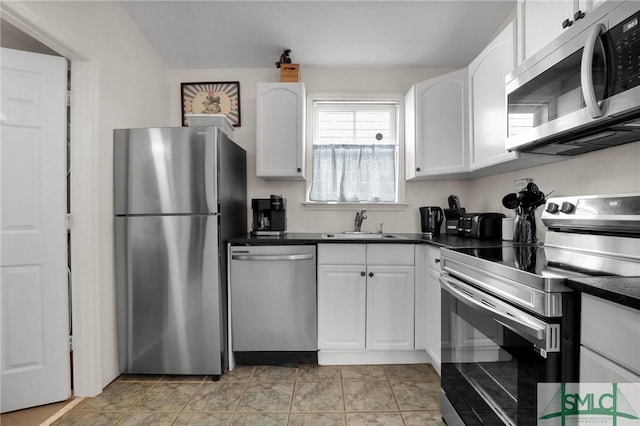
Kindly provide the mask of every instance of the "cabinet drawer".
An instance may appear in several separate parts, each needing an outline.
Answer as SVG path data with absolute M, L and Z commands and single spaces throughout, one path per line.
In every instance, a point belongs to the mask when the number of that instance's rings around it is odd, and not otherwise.
M 318 264 L 341 265 L 359 264 L 362 265 L 366 264 L 367 260 L 367 252 L 365 244 L 318 244 Z
M 620 366 L 583 346 L 580 346 L 580 382 L 585 383 L 640 383 L 640 376 Z
M 367 265 L 388 265 L 393 266 L 397 265 L 402 266 L 409 266 L 414 265 L 414 244 L 367 244 Z
M 599 298 L 583 294 L 582 299 L 581 326 L 581 344 L 588 347 L 639 375 L 640 373 L 640 326 L 640 311 Z

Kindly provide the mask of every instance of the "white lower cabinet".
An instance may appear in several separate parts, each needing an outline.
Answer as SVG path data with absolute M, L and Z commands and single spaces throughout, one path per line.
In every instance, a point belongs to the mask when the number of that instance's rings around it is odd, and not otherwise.
M 318 265 L 317 271 L 318 275 L 318 349 L 365 349 L 366 295 L 366 265 Z
M 640 310 L 635 309 L 616 303 L 583 293 L 581 298 L 580 375 L 580 382 L 640 382 L 640 317 Z M 591 368 L 599 364 L 599 368 Z
M 406 244 L 318 244 L 318 336 L 319 360 L 320 364 L 342 363 L 425 362 L 427 357 L 414 354 L 414 297 L 415 285 L 414 245 Z
M 367 294 L 366 349 L 374 349 L 409 350 L 414 349 L 414 266 L 368 266 L 367 271 Z
M 440 374 L 441 356 L 441 294 L 439 278 L 440 278 L 440 249 L 432 246 L 427 246 L 426 267 L 426 318 L 427 322 L 426 329 L 426 350 L 431 360 L 432 365 Z

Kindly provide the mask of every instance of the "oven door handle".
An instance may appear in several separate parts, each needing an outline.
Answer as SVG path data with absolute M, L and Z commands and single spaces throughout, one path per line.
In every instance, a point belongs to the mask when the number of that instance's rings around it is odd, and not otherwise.
M 506 306 L 507 304 L 489 296 L 480 293 L 464 283 L 446 274 L 442 273 L 440 277 L 441 287 L 448 292 L 454 297 L 471 306 L 490 314 L 492 318 L 500 324 L 510 329 L 531 341 L 533 337 L 535 345 L 542 345 L 546 337 L 546 326 L 539 319 L 519 311 L 517 316 L 512 316 L 500 311 L 497 306 Z

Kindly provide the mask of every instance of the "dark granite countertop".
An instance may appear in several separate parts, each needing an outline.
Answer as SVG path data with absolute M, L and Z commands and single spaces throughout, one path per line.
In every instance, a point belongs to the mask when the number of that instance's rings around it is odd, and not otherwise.
M 427 244 L 435 246 L 449 248 L 474 247 L 493 247 L 500 246 L 504 243 L 501 241 L 480 240 L 442 234 L 438 235 L 432 235 L 404 233 L 388 233 L 391 235 L 397 236 L 401 238 L 338 238 L 323 238 L 323 233 L 288 233 L 283 236 L 259 236 L 247 235 L 243 237 L 230 238 L 229 242 L 234 245 L 277 245 L 300 244 L 335 243 L 364 244 L 376 243 L 397 244 Z
M 567 281 L 567 286 L 575 290 L 636 309 L 640 309 L 640 277 L 628 277 L 611 276 L 607 277 L 572 278 Z

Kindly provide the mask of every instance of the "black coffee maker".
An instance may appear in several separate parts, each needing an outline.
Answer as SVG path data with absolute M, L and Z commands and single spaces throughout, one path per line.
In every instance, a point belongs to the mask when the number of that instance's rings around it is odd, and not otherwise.
M 286 200 L 281 194 L 273 195 L 266 199 L 252 199 L 251 205 L 253 212 L 253 218 L 252 235 L 277 236 L 286 234 Z

